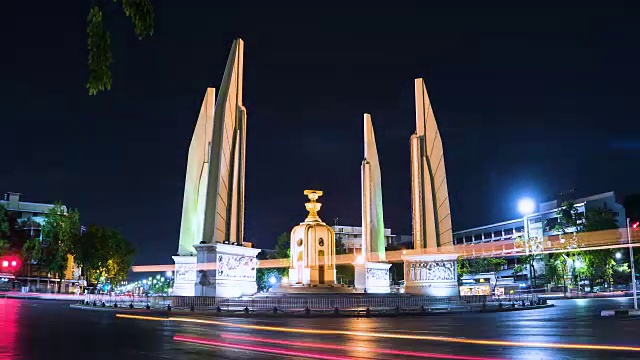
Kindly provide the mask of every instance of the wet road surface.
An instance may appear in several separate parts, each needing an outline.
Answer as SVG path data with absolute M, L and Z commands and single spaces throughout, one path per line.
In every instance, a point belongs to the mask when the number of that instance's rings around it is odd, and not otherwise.
M 598 311 L 631 305 L 631 299 L 586 299 L 554 301 L 556 308 L 497 313 L 450 314 L 416 317 L 380 318 L 324 318 L 240 319 L 213 317 L 191 317 L 185 313 L 174 312 L 172 316 L 183 320 L 163 320 L 120 318 L 112 311 L 90 311 L 69 308 L 68 303 L 33 300 L 0 299 L 0 359 L 237 359 L 241 358 L 260 359 L 303 358 L 332 359 L 409 359 L 428 358 L 483 359 L 640 359 L 640 351 L 618 351 L 599 348 L 580 349 L 573 345 L 602 345 L 635 347 L 640 350 L 640 318 L 601 318 Z M 531 343 L 554 343 L 554 349 Z M 189 319 L 204 320 L 210 323 L 194 322 Z M 526 346 L 513 346 L 523 342 L 530 343 Z M 486 341 L 500 340 L 498 344 Z

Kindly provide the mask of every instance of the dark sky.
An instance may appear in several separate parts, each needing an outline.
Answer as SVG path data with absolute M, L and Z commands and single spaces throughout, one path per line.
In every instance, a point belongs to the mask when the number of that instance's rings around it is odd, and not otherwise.
M 61 201 L 81 212 L 82 222 L 117 227 L 137 248 L 137 264 L 169 263 L 177 248 L 188 147 L 206 87 L 219 87 L 231 43 L 236 36 L 245 39 L 245 104 L 248 109 L 246 203 L 246 239 L 261 247 L 272 247 L 276 236 L 305 219 L 303 189 L 324 189 L 322 216 L 325 221 L 351 225 L 360 224 L 360 166 L 362 158 L 362 113 L 371 112 L 382 169 L 386 224 L 397 234 L 410 234 L 409 137 L 415 129 L 413 79 L 421 75 L 426 81 L 444 143 L 454 231 L 516 217 L 516 200 L 524 195 L 547 201 L 562 189 L 575 188 L 579 195 L 615 190 L 620 195 L 640 191 L 638 101 L 640 77 L 640 10 L 630 2 L 580 2 L 580 7 L 505 8 L 474 1 L 447 9 L 442 1 L 395 8 L 396 2 L 368 2 L 361 6 L 302 1 L 281 7 L 265 1 L 246 2 L 188 1 L 152 1 L 156 9 L 156 28 L 153 36 L 140 42 L 117 6 L 107 11 L 113 46 L 113 89 L 92 98 L 86 92 L 86 20 L 89 2 L 57 1 L 13 1 L 3 5 L 0 23 L 2 50 L 0 73 L 3 165 L 0 177 L 0 191 L 21 192 L 28 201 Z

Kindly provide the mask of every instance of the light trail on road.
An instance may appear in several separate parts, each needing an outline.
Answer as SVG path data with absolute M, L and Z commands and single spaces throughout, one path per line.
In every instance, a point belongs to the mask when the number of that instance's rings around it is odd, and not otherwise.
M 288 350 L 270 347 L 237 344 L 215 341 L 207 339 L 177 335 L 172 339 L 179 341 L 226 348 L 231 348 L 241 350 L 290 356 L 302 357 L 325 360 L 355 360 L 351 357 L 335 356 L 299 351 Z
M 379 332 L 374 333 L 370 332 L 339 330 L 330 330 L 310 329 L 244 324 L 239 324 L 214 320 L 208 320 L 195 318 L 181 317 L 169 317 L 165 318 L 124 314 L 118 313 L 115 317 L 122 318 L 144 320 L 163 320 L 194 323 L 232 327 L 255 330 L 293 333 L 325 335 L 338 335 L 409 340 L 416 340 L 467 344 L 497 346 L 546 348 L 579 350 L 627 351 L 640 352 L 640 347 L 634 346 L 609 345 L 601 344 L 582 344 L 531 342 L 522 342 L 502 340 L 493 340 L 447 337 L 405 334 L 398 334 Z
M 361 347 L 345 346 L 329 344 L 309 342 L 299 342 L 283 340 L 272 339 L 226 334 L 221 334 L 221 338 L 227 338 L 236 340 L 240 340 L 260 342 L 282 345 L 318 348 L 324 349 L 348 351 L 357 351 L 390 355 L 397 355 L 427 358 L 462 360 L 503 360 L 500 358 L 493 358 L 458 355 L 453 355 L 437 353 L 432 353 L 409 351 L 382 349 L 378 349 Z

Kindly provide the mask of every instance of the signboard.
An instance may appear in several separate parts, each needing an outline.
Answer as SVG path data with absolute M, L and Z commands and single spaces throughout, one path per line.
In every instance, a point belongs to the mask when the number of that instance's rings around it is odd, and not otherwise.
M 473 286 L 460 286 L 460 295 L 464 296 L 477 295 L 491 295 L 491 289 L 489 284 L 485 285 Z

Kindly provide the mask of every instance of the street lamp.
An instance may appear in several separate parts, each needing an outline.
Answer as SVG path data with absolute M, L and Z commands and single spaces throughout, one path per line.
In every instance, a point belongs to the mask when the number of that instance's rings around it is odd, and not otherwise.
M 621 259 L 622 255 L 620 252 L 616 252 L 615 257 L 617 260 Z
M 627 218 L 627 230 L 629 249 L 630 255 L 629 259 L 631 270 L 632 289 L 633 293 L 634 310 L 638 310 L 637 294 L 637 290 L 635 272 L 635 267 L 634 260 L 632 243 L 631 237 L 630 220 L 631 219 Z M 637 222 L 633 224 L 634 231 L 638 226 Z
M 172 275 L 172 271 L 166 271 L 165 275 L 170 278 Z
M 535 202 L 530 198 L 523 198 L 518 201 L 518 211 L 523 215 L 529 215 L 535 211 Z
M 535 202 L 530 198 L 526 197 L 520 199 L 517 204 L 518 210 L 523 216 L 524 232 L 524 240 L 526 245 L 525 250 L 526 254 L 529 255 L 530 243 L 529 228 L 529 224 L 528 215 L 534 213 L 535 209 Z

